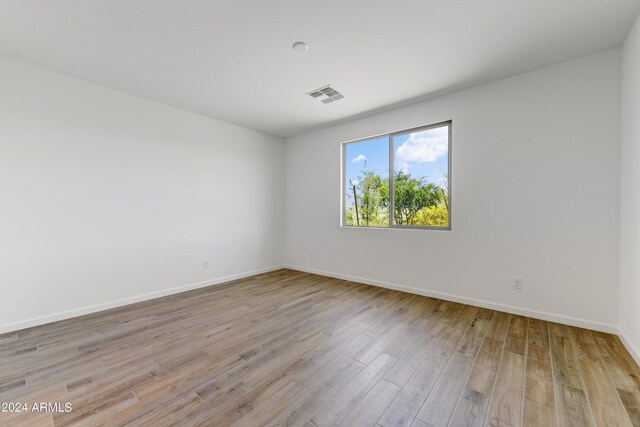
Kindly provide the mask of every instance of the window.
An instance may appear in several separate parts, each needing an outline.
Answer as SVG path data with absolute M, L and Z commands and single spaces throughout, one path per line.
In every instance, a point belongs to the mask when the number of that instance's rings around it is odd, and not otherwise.
M 384 227 L 405 228 L 450 229 L 450 170 L 451 122 L 445 122 L 343 144 L 343 225 L 357 227 Z

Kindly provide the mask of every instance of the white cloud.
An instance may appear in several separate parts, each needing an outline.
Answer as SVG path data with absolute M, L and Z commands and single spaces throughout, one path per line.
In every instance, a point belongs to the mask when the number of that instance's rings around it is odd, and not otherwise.
M 408 170 L 408 162 L 415 162 L 419 163 L 428 162 L 433 162 L 444 155 L 448 153 L 448 127 L 443 127 L 410 134 L 409 138 L 397 148 L 395 156 L 403 166 L 406 165 Z
M 358 156 L 353 159 L 352 159 L 351 163 L 357 163 L 362 161 L 366 161 L 368 159 L 363 154 L 359 154 Z
M 396 170 L 400 170 L 401 171 L 405 174 L 409 174 L 410 164 L 407 162 L 397 162 L 395 168 Z

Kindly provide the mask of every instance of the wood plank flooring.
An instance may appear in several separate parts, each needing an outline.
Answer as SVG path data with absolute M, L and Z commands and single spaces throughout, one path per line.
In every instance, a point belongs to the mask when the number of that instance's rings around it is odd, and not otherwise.
M 640 426 L 640 370 L 616 336 L 475 307 L 288 270 L 281 270 L 233 282 L 175 295 L 0 336 L 0 402 L 28 403 L 29 413 L 0 413 L 0 426 L 290 426 L 427 426 Z M 31 412 L 33 402 L 71 403 L 72 411 Z

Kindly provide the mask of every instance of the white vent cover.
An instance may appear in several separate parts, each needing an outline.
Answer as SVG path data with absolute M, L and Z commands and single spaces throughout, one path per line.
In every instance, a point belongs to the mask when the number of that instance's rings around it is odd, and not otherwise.
M 326 104 L 345 98 L 345 96 L 339 92 L 330 85 L 328 85 L 321 88 L 312 91 L 306 94 L 311 97 L 319 100 L 323 103 Z

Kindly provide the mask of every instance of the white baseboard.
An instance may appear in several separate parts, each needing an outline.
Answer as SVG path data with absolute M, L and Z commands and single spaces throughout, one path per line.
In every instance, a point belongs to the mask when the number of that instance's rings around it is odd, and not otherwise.
M 144 294 L 125 298 L 113 301 L 61 312 L 17 322 L 0 325 L 0 334 L 16 331 L 23 329 L 80 316 L 106 310 L 152 299 L 196 289 L 214 285 L 222 284 L 230 281 L 244 278 L 259 274 L 278 270 L 284 268 L 282 264 L 261 269 L 230 275 L 159 291 Z
M 491 309 L 553 322 L 615 334 L 619 334 L 619 329 L 617 326 L 578 318 L 524 308 L 456 295 L 434 291 L 410 287 L 382 281 L 320 270 L 311 269 L 294 265 L 285 264 L 285 268 L 325 276 L 401 291 L 414 294 L 432 297 L 445 300 Z
M 631 343 L 626 337 L 624 331 L 620 330 L 618 334 L 619 337 L 621 341 L 627 350 L 634 359 L 638 365 L 639 367 L 640 365 L 640 353 Z

